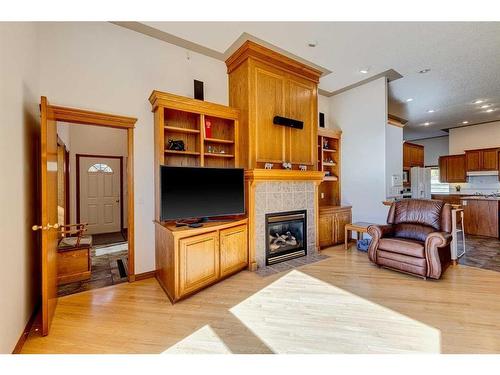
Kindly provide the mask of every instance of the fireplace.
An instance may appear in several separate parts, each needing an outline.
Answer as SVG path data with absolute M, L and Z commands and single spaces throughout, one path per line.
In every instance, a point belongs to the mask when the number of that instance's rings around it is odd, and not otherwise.
M 307 253 L 307 214 L 305 209 L 300 211 L 295 211 L 275 213 L 265 215 L 266 245 L 266 265 L 270 265 L 306 255 Z

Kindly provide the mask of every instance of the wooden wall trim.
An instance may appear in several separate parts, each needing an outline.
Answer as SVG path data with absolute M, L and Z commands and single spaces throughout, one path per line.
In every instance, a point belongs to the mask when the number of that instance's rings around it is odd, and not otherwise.
M 226 61 L 227 70 L 228 74 L 235 70 L 236 68 L 250 57 L 268 64 L 273 65 L 290 72 L 305 78 L 316 83 L 319 83 L 319 79 L 322 75 L 322 71 L 311 67 L 298 61 L 281 54 L 263 46 L 249 40 L 247 40 L 243 45 L 230 56 Z
M 25 343 L 27 339 L 35 321 L 40 307 L 41 302 L 39 300 L 35 305 L 32 313 L 17 343 L 12 352 L 12 354 L 20 354 Z
M 135 118 L 91 111 L 59 106 L 51 106 L 48 107 L 48 119 L 65 122 L 108 127 L 129 129 L 127 128 L 134 128 L 137 121 L 137 119 Z
M 171 109 L 184 110 L 184 111 L 229 119 L 238 120 L 241 112 L 238 109 L 219 104 L 204 101 L 185 97 L 155 90 L 150 95 L 149 100 L 152 105 L 152 111 L 154 112 L 158 106 L 170 108 Z
M 144 280 L 144 279 L 153 278 L 156 276 L 156 271 L 150 271 L 148 272 L 140 273 L 135 275 L 135 281 Z
M 318 171 L 299 171 L 295 170 L 271 169 L 255 169 L 251 170 L 245 170 L 245 179 L 249 181 L 280 181 L 284 180 L 295 181 L 317 181 L 322 182 L 326 172 Z

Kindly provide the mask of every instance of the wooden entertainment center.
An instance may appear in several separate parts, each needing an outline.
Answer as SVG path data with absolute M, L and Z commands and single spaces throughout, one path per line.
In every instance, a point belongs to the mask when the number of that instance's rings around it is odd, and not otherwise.
M 256 213 L 264 203 L 255 190 L 264 183 L 280 181 L 281 186 L 295 187 L 298 197 L 307 195 L 298 189 L 314 182 L 314 198 L 306 202 L 314 217 L 311 221 L 316 238 L 306 244 L 314 248 L 342 241 L 343 225 L 350 220 L 350 207 L 340 207 L 340 132 L 318 128 L 318 84 L 321 71 L 248 40 L 226 60 L 229 78 L 229 97 L 230 107 L 153 90 L 149 99 L 154 113 L 155 154 L 155 227 L 156 277 L 173 303 L 244 268 L 257 269 L 256 250 L 262 248 L 262 242 L 256 243 L 257 228 Z M 160 217 L 160 169 L 161 165 L 230 168 L 236 167 L 245 168 L 246 189 L 245 194 L 247 216 L 230 218 L 226 221 L 209 222 L 198 228 L 177 227 L 174 222 L 161 222 Z M 294 122 L 297 127 L 280 125 L 277 118 Z

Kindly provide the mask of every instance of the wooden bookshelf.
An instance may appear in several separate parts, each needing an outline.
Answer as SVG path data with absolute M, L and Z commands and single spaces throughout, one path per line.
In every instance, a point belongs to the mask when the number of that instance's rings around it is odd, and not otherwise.
M 319 171 L 327 172 L 318 190 L 319 194 L 319 206 L 336 206 L 340 205 L 340 160 L 341 132 L 328 129 L 320 128 L 318 132 L 317 151 L 318 149 L 317 166 Z
M 159 220 L 159 175 L 160 165 L 211 167 L 226 168 L 239 167 L 238 130 L 240 112 L 236 109 L 221 105 L 158 91 L 153 91 L 149 99 L 154 113 L 155 133 L 155 181 L 156 199 L 155 218 Z M 169 140 L 175 141 L 180 140 L 184 142 L 185 151 L 170 150 L 168 146 Z M 211 125 L 211 133 L 208 138 L 205 125 L 209 121 Z

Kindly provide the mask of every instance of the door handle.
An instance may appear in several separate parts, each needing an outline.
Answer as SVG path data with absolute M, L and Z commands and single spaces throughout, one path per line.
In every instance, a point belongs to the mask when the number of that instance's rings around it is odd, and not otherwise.
M 47 230 L 52 228 L 57 229 L 61 226 L 57 223 L 53 224 L 47 224 L 47 226 L 35 225 L 32 226 L 32 230 L 34 231 L 41 230 Z
M 119 203 L 121 201 L 118 199 L 114 202 Z

